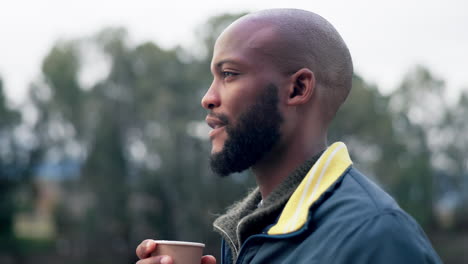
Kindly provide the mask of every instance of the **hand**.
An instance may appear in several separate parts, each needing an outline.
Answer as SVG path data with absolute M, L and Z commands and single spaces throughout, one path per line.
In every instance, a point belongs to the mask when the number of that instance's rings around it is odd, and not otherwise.
M 146 239 L 139 244 L 136 250 L 136 254 L 140 260 L 136 264 L 173 264 L 172 257 L 163 255 L 161 256 L 150 256 L 155 250 L 158 244 L 154 240 Z M 212 256 L 208 255 L 201 258 L 201 264 L 216 264 L 216 259 Z

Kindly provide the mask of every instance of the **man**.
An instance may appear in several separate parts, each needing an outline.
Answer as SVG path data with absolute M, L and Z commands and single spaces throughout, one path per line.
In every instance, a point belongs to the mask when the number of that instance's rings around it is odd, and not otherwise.
M 215 230 L 223 236 L 221 263 L 441 263 L 423 232 L 414 220 L 399 208 L 393 199 L 353 167 L 345 145 L 340 142 L 327 146 L 327 128 L 350 91 L 353 71 L 351 56 L 342 38 L 330 23 L 316 14 L 307 11 L 291 9 L 275 9 L 262 11 L 244 16 L 229 26 L 216 41 L 211 66 L 214 81 L 202 100 L 202 106 L 209 111 L 206 121 L 212 129 L 209 134 L 212 143 L 211 166 L 215 174 L 226 175 L 251 168 L 259 187 L 214 222 Z M 139 264 L 160 263 L 172 263 L 172 258 L 165 256 L 147 258 L 157 245 L 152 240 L 145 240 L 137 249 Z M 201 262 L 205 264 L 217 263 L 213 256 L 204 256 Z

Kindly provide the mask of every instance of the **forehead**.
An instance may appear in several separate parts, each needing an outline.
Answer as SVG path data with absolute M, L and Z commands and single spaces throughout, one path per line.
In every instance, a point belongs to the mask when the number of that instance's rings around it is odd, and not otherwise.
M 222 33 L 215 43 L 212 62 L 212 67 L 216 67 L 220 62 L 227 61 L 243 63 L 244 64 L 255 64 L 265 62 L 271 54 L 267 51 L 270 50 L 277 37 L 277 33 L 275 29 L 272 25 L 263 22 L 261 23 L 254 21 L 241 21 L 230 26 Z

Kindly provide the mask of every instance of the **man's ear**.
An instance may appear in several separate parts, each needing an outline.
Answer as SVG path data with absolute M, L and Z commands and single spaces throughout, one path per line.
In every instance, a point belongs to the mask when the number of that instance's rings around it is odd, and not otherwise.
M 291 83 L 289 87 L 288 94 L 287 105 L 297 105 L 304 104 L 308 102 L 312 96 L 315 90 L 315 86 L 316 82 L 314 73 L 310 69 L 306 68 L 302 68 L 295 73 L 291 76 Z

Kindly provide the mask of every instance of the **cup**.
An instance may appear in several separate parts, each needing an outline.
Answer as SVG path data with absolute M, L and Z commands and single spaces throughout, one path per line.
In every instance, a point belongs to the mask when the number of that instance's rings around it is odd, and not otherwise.
M 167 255 L 172 257 L 175 264 L 201 264 L 201 259 L 205 245 L 202 243 L 180 241 L 158 240 L 154 240 L 157 244 L 155 252 L 152 253 L 152 256 L 161 255 Z

